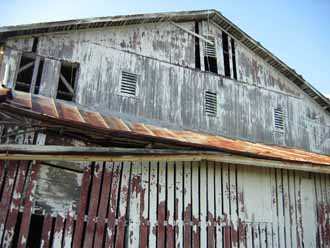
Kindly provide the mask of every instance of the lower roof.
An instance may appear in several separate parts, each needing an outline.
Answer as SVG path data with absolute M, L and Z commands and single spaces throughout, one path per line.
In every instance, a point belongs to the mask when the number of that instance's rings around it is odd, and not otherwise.
M 310 164 L 310 166 L 319 165 L 330 166 L 330 156 L 322 155 L 302 150 L 261 144 L 234 139 L 187 130 L 171 129 L 139 122 L 129 121 L 115 116 L 102 113 L 95 111 L 90 111 L 79 106 L 66 102 L 42 96 L 0 88 L 0 109 L 14 112 L 47 122 L 53 122 L 58 125 L 69 126 L 82 131 L 86 130 L 101 134 L 121 136 L 137 140 L 147 140 L 154 142 L 201 149 L 223 152 L 251 157 L 292 162 L 304 164 Z

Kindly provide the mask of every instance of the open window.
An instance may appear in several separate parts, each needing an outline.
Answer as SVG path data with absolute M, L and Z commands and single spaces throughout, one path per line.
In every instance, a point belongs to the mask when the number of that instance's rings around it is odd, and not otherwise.
M 224 32 L 222 32 L 222 38 L 223 50 L 224 66 L 225 76 L 229 77 L 231 76 L 230 69 L 230 61 L 229 48 L 228 35 Z
M 44 59 L 40 57 L 30 53 L 23 53 L 21 57 L 20 64 L 17 72 L 17 76 L 15 86 L 15 90 L 37 94 L 39 93 L 40 84 L 41 80 L 42 73 L 43 71 Z
M 56 98 L 59 99 L 70 101 L 72 101 L 74 97 L 75 87 L 78 68 L 78 64 L 76 63 L 62 62 L 61 65 L 57 94 Z
M 19 68 L 17 73 L 17 77 L 15 85 L 15 90 L 27 92 L 30 92 L 31 85 L 34 71 L 35 63 L 35 57 L 30 56 L 25 54 L 22 54 L 20 63 Z
M 213 72 L 214 73 L 218 73 L 217 61 L 216 50 L 215 42 L 215 38 L 211 36 L 205 36 L 206 38 L 212 42 L 213 43 L 205 42 L 204 43 L 204 61 L 205 71 Z

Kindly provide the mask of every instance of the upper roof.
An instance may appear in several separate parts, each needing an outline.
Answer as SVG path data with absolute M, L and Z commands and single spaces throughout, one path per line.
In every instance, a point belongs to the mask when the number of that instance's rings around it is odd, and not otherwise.
M 126 15 L 107 17 L 92 18 L 72 20 L 53 22 L 49 22 L 14 26 L 0 27 L 0 41 L 13 36 L 35 35 L 47 33 L 61 32 L 65 31 L 90 29 L 117 26 L 129 25 L 145 23 L 164 22 L 172 21 L 175 22 L 183 22 L 201 20 L 209 20 L 220 27 L 247 47 L 269 64 L 285 76 L 294 83 L 319 104 L 326 112 L 330 113 L 330 100 L 327 98 L 317 90 L 300 75 L 268 50 L 225 17 L 218 11 L 214 10 L 201 10 L 199 11 L 169 12 L 165 13 L 138 14 L 134 15 Z
M 266 145 L 244 141 L 231 139 L 220 136 L 211 135 L 182 129 L 171 129 L 135 121 L 131 121 L 111 115 L 94 111 L 90 111 L 79 106 L 62 101 L 38 95 L 32 95 L 28 93 L 20 92 L 13 92 L 9 89 L 0 88 L 0 108 L 15 113 L 58 125 L 74 128 L 84 134 L 88 132 L 124 138 L 128 137 L 131 139 L 158 143 L 163 144 L 226 152 L 232 154 L 242 155 L 250 157 L 274 160 L 279 161 L 285 161 L 308 165 L 312 167 L 316 165 L 330 166 L 330 157 L 297 149 Z

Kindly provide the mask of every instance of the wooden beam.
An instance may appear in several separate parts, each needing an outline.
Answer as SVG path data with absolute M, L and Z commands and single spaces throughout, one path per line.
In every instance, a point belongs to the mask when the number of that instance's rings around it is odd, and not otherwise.
M 35 64 L 35 61 L 33 61 L 29 63 L 20 68 L 19 67 L 18 73 L 20 73 L 25 70 L 31 67 Z
M 73 89 L 69 83 L 65 78 L 62 73 L 60 73 L 60 77 L 62 81 L 66 87 L 70 92 L 70 93 L 74 94 L 74 90 Z
M 187 29 L 176 23 L 172 21 L 170 23 L 180 29 L 194 36 L 199 38 L 204 41 L 212 45 L 214 45 L 214 42 L 198 34 Z
M 164 149 L 143 149 L 121 148 L 89 147 L 74 147 L 52 146 L 20 145 L 0 145 L 0 160 L 33 160 L 56 161 L 127 161 L 169 161 L 201 161 L 205 160 L 226 163 L 261 167 L 285 169 L 330 174 L 330 165 L 320 165 L 288 161 L 280 161 L 256 158 L 237 155 L 232 155 L 220 152 L 204 151 L 187 151 Z

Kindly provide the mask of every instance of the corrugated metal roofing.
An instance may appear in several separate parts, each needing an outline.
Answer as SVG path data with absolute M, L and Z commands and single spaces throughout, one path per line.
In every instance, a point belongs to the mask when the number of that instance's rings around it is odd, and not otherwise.
M 175 145 L 181 145 L 209 149 L 237 154 L 243 154 L 253 157 L 259 157 L 276 160 L 323 165 L 330 165 L 330 156 L 322 155 L 301 150 L 260 144 L 239 140 L 235 140 L 219 136 L 212 135 L 186 130 L 177 130 L 154 126 L 143 123 L 136 123 L 113 116 L 106 115 L 95 111 L 87 111 L 75 105 L 56 100 L 42 96 L 33 95 L 21 92 L 13 92 L 12 98 L 8 97 L 6 101 L 2 103 L 2 107 L 14 107 L 27 113 L 42 117 L 46 117 L 50 121 L 55 121 L 64 125 L 68 124 L 77 127 L 88 127 L 92 130 L 112 133 L 119 132 L 125 136 L 137 139 L 153 139 L 156 141 L 169 143 Z M 5 89 L 0 89 L 0 96 L 3 100 L 4 95 L 10 96 L 11 92 Z
M 218 11 L 213 10 L 202 10 L 198 11 L 190 11 L 176 12 L 160 13 L 142 14 L 92 18 L 43 23 L 3 27 L 0 27 L 0 41 L 13 36 L 35 35 L 47 33 L 65 32 L 79 30 L 99 28 L 157 22 L 166 22 L 170 21 L 175 22 L 184 22 L 200 20 L 209 20 L 224 30 L 247 47 L 299 87 L 327 112 L 330 114 L 330 100 L 327 98 L 317 90 L 300 75 L 259 43 L 225 17 Z

